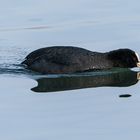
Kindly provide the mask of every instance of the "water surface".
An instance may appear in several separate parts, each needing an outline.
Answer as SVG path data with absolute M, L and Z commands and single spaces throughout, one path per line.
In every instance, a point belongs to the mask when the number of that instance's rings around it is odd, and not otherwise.
M 0 19 L 0 91 L 0 128 L 1 132 L 0 139 L 7 140 L 23 140 L 27 139 L 34 140 L 47 140 L 45 139 L 54 140 L 58 139 L 65 140 L 78 140 L 92 139 L 103 140 L 112 140 L 125 139 L 130 140 L 134 139 L 136 140 L 140 138 L 139 134 L 140 126 L 140 96 L 139 69 L 119 69 L 108 71 L 98 72 L 82 73 L 71 75 L 42 75 L 26 70 L 20 66 L 21 62 L 28 53 L 36 49 L 43 47 L 57 45 L 77 46 L 96 51 L 104 52 L 120 48 L 129 48 L 134 50 L 140 54 L 140 10 L 139 6 L 140 2 L 137 0 L 132 1 L 128 0 L 97 0 L 88 0 L 84 1 L 80 0 L 75 1 L 55 0 L 40 1 L 26 0 L 22 1 L 14 0 L 1 1 L 0 10 L 1 14 Z

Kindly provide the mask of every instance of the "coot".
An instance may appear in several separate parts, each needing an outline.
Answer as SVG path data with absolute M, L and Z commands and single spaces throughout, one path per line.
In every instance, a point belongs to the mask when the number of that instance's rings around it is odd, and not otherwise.
M 68 46 L 54 46 L 52 47 L 48 47 L 39 49 L 34 51 L 29 54 L 21 64 L 25 64 L 23 65 L 28 69 L 41 73 L 46 74 L 58 74 L 71 73 L 87 71 L 94 70 L 110 69 L 114 67 L 126 68 L 139 67 L 140 67 L 140 60 L 138 54 L 133 51 L 129 49 L 121 49 L 115 50 L 108 52 L 103 53 L 90 51 L 83 48 Z

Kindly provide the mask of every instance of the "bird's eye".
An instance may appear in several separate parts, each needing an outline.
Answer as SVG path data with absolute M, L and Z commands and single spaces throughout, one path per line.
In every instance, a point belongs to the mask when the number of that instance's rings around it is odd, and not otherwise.
M 133 57 L 133 61 L 136 62 L 138 62 L 138 59 L 135 57 Z

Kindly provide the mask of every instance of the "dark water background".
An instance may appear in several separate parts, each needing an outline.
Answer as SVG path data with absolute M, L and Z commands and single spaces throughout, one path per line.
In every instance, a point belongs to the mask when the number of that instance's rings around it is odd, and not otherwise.
M 70 1 L 62 0 L 57 1 L 55 0 L 40 1 L 26 0 L 22 1 L 14 0 L 1 1 L 0 8 L 0 89 L 0 139 L 7 140 L 23 140 L 27 139 L 34 140 L 47 140 L 45 139 L 54 140 L 58 139 L 65 140 L 83 140 L 88 139 L 105 140 L 112 140 L 125 139 L 130 140 L 134 139 L 136 140 L 140 138 L 139 132 L 140 130 L 140 96 L 139 69 L 127 70 L 129 69 L 117 69 L 109 71 L 82 73 L 75 75 L 40 75 L 23 69 L 19 64 L 29 52 L 42 47 L 57 45 L 66 45 L 77 46 L 96 51 L 102 52 L 120 48 L 129 48 L 134 50 L 140 54 L 140 7 L 139 9 L 140 2 L 137 0 L 132 1 L 128 0 L 85 0 Z

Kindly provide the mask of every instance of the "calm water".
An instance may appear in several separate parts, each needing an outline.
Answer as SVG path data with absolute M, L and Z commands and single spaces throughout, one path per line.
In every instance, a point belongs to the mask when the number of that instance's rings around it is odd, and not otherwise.
M 129 69 L 117 69 L 109 71 L 98 72 L 80 73 L 76 75 L 39 75 L 30 71 L 24 70 L 19 64 L 29 52 L 42 47 L 56 45 L 70 45 L 82 47 L 90 50 L 103 52 L 119 48 L 129 48 L 134 50 L 140 54 L 140 7 L 139 9 L 140 2 L 137 0 L 132 1 L 128 0 L 82 0 L 72 1 L 60 0 L 59 1 L 53 0 L 41 1 L 26 0 L 22 1 L 16 0 L 1 1 L 0 8 L 0 68 L 0 139 L 7 140 L 26 140 L 24 139 L 37 140 L 83 140 L 87 139 L 92 140 L 112 140 L 125 139 L 130 140 L 134 139 L 136 140 L 140 139 L 140 91 L 140 83 L 138 79 L 140 78 L 139 69 L 127 70 Z

